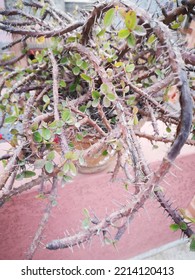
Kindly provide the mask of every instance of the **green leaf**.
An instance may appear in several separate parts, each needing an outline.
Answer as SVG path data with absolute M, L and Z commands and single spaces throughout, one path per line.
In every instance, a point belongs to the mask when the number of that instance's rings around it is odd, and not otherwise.
M 181 228 L 180 227 L 178 224 L 172 224 L 169 226 L 171 230 L 175 232 L 176 231 Z
M 87 61 L 83 61 L 81 66 L 80 67 L 81 69 L 86 70 L 89 66 L 88 62 Z
M 128 191 L 129 187 L 127 183 L 125 183 L 124 186 L 125 190 Z
M 127 12 L 125 16 L 125 22 L 126 26 L 130 31 L 134 30 L 137 24 L 137 17 L 135 11 L 131 10 Z
M 90 227 L 90 220 L 91 219 L 87 218 L 83 220 L 82 223 L 82 228 L 86 230 Z
M 102 153 L 103 156 L 107 156 L 108 155 L 108 151 L 106 150 L 105 149 Z
M 66 87 L 66 82 L 64 80 L 60 80 L 59 84 L 61 88 L 62 87 Z
M 138 115 L 134 115 L 133 118 L 133 125 L 137 125 L 139 122 L 137 116 Z
M 164 76 L 161 70 L 160 69 L 156 69 L 155 72 L 156 73 L 158 77 L 162 78 Z
M 108 93 L 109 88 L 107 84 L 103 83 L 102 83 L 100 87 L 100 91 L 105 94 Z
M 16 135 L 20 132 L 16 129 L 11 129 L 10 132 L 12 135 Z
M 41 135 L 38 131 L 37 131 L 33 133 L 33 137 L 34 141 L 39 143 L 42 142 L 43 139 Z
M 171 28 L 174 30 L 178 29 L 180 27 L 181 23 L 174 22 L 171 24 Z
M 43 159 L 37 159 L 34 164 L 35 169 L 42 169 L 43 168 L 45 164 L 45 160 Z
M 66 64 L 68 61 L 67 57 L 63 57 L 60 61 L 60 64 Z
M 127 73 L 130 73 L 134 71 L 135 67 L 135 65 L 133 64 L 128 64 L 130 65 L 126 65 L 125 70 Z
M 23 174 L 21 173 L 19 174 L 17 174 L 16 179 L 17 180 L 23 180 L 24 178 Z
M 89 82 L 91 82 L 92 79 L 90 79 L 92 78 L 87 75 L 83 73 L 79 75 L 81 76 L 81 78 L 86 81 Z
M 13 108 L 14 110 L 14 116 L 18 117 L 20 115 L 20 111 L 17 105 L 15 103 L 13 107 L 15 108 Z
M 56 152 L 52 151 L 50 152 L 49 152 L 46 158 L 48 159 L 46 160 L 53 160 L 55 157 L 55 153 Z
M 77 160 L 78 158 L 78 157 L 77 153 L 72 152 L 74 151 L 70 151 L 65 154 L 65 158 L 68 160 Z
M 65 123 L 61 120 L 57 120 L 59 121 L 56 121 L 56 124 L 58 128 L 62 128 L 64 124 Z
M 83 138 L 82 134 L 77 133 L 76 136 L 76 140 L 78 141 L 82 141 L 83 139 Z
M 123 90 L 123 94 L 125 94 L 129 92 L 129 86 L 126 86 Z
M 53 81 L 51 80 L 46 80 L 45 83 L 51 85 L 53 84 Z
M 67 109 L 63 109 L 65 110 L 63 111 L 61 116 L 64 122 L 66 122 L 70 120 L 71 116 L 71 111 L 70 110 L 66 108 Z
M 79 75 L 80 71 L 80 68 L 77 66 L 75 66 L 72 70 L 74 75 Z
M 32 171 L 25 170 L 24 172 L 23 170 L 24 178 L 30 178 L 36 175 L 36 173 Z
M 42 128 L 41 130 L 41 134 L 44 139 L 48 141 L 48 139 L 49 141 L 52 135 L 50 130 L 46 128 Z
M 83 210 L 83 213 L 86 218 L 89 218 L 90 217 L 89 212 L 85 207 Z
M 93 100 L 91 105 L 93 106 L 91 107 L 95 107 L 93 108 L 97 107 L 100 102 L 100 99 L 95 99 Z
M 48 95 L 44 95 L 43 98 L 44 103 L 48 104 L 49 102 L 50 104 L 50 97 L 49 99 Z
M 37 199 L 45 199 L 46 197 L 43 193 L 40 193 L 34 197 Z
M 110 101 L 115 101 L 116 99 L 116 95 L 112 93 L 107 93 L 106 96 Z
M 109 107 L 111 104 L 110 100 L 105 96 L 103 99 L 103 104 L 105 107 Z
M 17 119 L 17 117 L 15 116 L 10 116 L 6 118 L 5 119 L 4 123 L 6 124 L 10 124 L 15 122 Z
M 23 1 L 21 0 L 17 0 L 16 4 L 15 2 L 15 7 L 22 10 L 24 7 Z
M 180 229 L 185 230 L 187 229 L 187 224 L 184 222 L 183 222 L 179 224 L 180 228 Z
M 171 128 L 168 126 L 167 128 L 166 126 L 166 130 L 169 134 L 171 132 Z
M 57 121 L 54 121 L 48 125 L 51 129 L 55 129 L 59 126 L 57 126 Z
M 192 136 L 191 140 L 195 140 L 195 134 L 193 135 Z
M 66 163 L 64 164 L 62 169 L 64 174 L 68 173 L 69 169 L 69 165 L 70 164 Z
M 76 61 L 76 65 L 79 67 L 83 64 L 83 60 L 80 58 L 79 57 Z
M 30 178 L 36 175 L 36 173 L 32 171 L 25 170 L 23 171 L 19 174 L 16 176 L 17 181 L 18 180 L 21 180 L 25 178 Z
M 183 14 L 180 14 L 177 18 L 177 19 L 180 23 L 184 21 L 185 17 Z
M 44 7 L 40 10 L 40 12 L 41 18 L 43 16 L 46 10 L 46 6 Z
M 131 33 L 127 38 L 127 43 L 130 48 L 134 48 L 136 44 L 136 40 L 135 36 Z
M 135 98 L 136 100 L 135 96 L 131 96 L 126 102 L 127 102 L 127 105 L 131 106 L 135 105 Z
M 69 170 L 72 176 L 76 176 L 77 172 L 76 166 L 75 166 L 73 162 L 70 162 L 69 165 Z
M 70 92 L 74 92 L 76 89 L 77 84 L 76 83 L 72 83 L 69 87 Z
M 66 43 L 76 42 L 77 41 L 77 37 L 71 36 L 67 38 Z
M 85 112 L 87 108 L 87 106 L 85 105 L 81 105 L 79 108 L 79 109 L 81 112 Z
M 104 26 L 107 27 L 109 27 L 111 25 L 114 18 L 115 13 L 115 9 L 113 8 L 109 9 L 105 14 L 104 19 L 103 23 L 104 21 Z
M 99 92 L 97 91 L 92 91 L 92 98 L 95 99 L 99 99 L 100 95 L 101 96 Z
M 63 177 L 63 181 L 67 183 L 70 182 L 74 181 L 73 180 L 71 176 L 64 175 Z
M 146 31 L 146 30 L 143 26 L 139 25 L 137 25 L 134 30 L 133 32 L 135 32 L 133 33 L 139 36 L 145 36 L 147 32 Z
M 97 34 L 98 37 L 103 36 L 105 34 L 106 30 L 105 29 L 101 29 L 103 30 L 100 30 Z
M 74 56 L 76 60 L 81 59 L 81 55 L 79 53 L 75 53 Z
M 121 61 L 117 61 L 119 62 L 116 62 L 115 61 L 114 66 L 118 68 L 119 67 L 123 66 L 125 64 Z
M 39 54 L 36 55 L 36 59 L 39 63 L 42 63 L 43 60 L 43 55 L 39 53 Z M 40 43 L 41 43 L 41 40 L 44 41 L 45 39 L 43 36 L 42 39 L 40 39 L 41 37 L 37 38 L 37 40 L 40 40 Z M 43 38 L 44 38 L 44 39 Z M 44 42 L 43 43 L 44 43 Z
M 123 29 L 118 32 L 118 37 L 121 39 L 127 38 L 130 34 L 130 31 L 127 29 Z
M 152 36 L 151 34 L 147 41 L 147 44 L 152 45 L 155 41 L 157 38 L 153 33 Z
M 61 135 L 62 133 L 62 128 L 58 128 L 55 130 L 55 134 Z
M 80 94 L 83 92 L 83 89 L 81 85 L 79 84 L 77 84 L 76 88 L 76 92 Z
M 191 251 L 195 252 L 195 235 L 192 235 L 191 238 L 190 247 L 190 251 Z
M 81 165 L 85 165 L 85 161 L 83 157 L 80 155 L 79 158 L 79 164 Z
M 56 205 L 58 204 L 57 200 L 53 199 L 52 202 L 52 207 L 58 206 Z
M 47 173 L 51 174 L 53 172 L 54 168 L 54 164 L 50 161 L 46 161 L 45 165 L 45 169 Z

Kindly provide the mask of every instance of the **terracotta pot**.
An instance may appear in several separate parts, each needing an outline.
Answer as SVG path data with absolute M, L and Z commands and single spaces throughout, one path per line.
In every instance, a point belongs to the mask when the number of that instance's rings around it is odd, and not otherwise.
M 114 151 L 108 152 L 107 156 L 103 154 L 103 152 L 108 150 L 108 145 L 107 144 L 103 144 L 100 149 L 97 150 L 93 153 L 87 154 L 85 157 L 85 162 L 82 164 L 78 164 L 78 172 L 81 173 L 88 174 L 97 173 L 110 168 L 115 159 Z M 79 151 L 84 150 L 86 151 L 88 149 L 98 141 L 100 139 L 88 136 L 87 136 L 85 137 L 84 137 L 82 141 L 79 141 L 73 140 L 74 147 Z

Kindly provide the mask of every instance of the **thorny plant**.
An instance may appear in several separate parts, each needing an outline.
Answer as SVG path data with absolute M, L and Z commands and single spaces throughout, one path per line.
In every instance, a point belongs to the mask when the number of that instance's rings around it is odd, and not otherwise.
M 105 157 L 115 153 L 116 161 L 111 180 L 116 180 L 123 171 L 124 184 L 134 186 L 134 193 L 132 201 L 103 219 L 93 219 L 85 209 L 85 229 L 73 235 L 52 241 L 46 245 L 47 250 L 72 247 L 88 241 L 95 235 L 102 235 L 103 239 L 114 243 L 120 239 L 125 232 L 129 222 L 149 198 L 152 193 L 174 222 L 173 229 L 179 228 L 191 241 L 191 248 L 194 248 L 195 237 L 184 213 L 172 208 L 159 186 L 175 160 L 184 144 L 195 145 L 193 120 L 194 102 L 194 75 L 195 56 L 194 49 L 185 49 L 185 39 L 180 31 L 183 29 L 183 22 L 190 19 L 194 14 L 195 1 L 174 1 L 170 7 L 163 6 L 157 1 L 159 11 L 150 16 L 149 11 L 153 1 L 149 1 L 146 10 L 139 8 L 139 1 L 98 3 L 91 12 L 80 10 L 81 21 L 76 21 L 67 13 L 58 11 L 50 0 L 38 1 L 18 1 L 14 8 L 0 12 L 1 16 L 0 29 L 12 33 L 14 41 L 3 48 L 10 51 L 15 45 L 20 44 L 22 53 L 17 56 L 5 55 L 1 61 L 0 106 L 2 113 L 1 127 L 11 123 L 12 138 L 9 151 L 0 158 L 4 168 L 0 178 L 0 202 L 1 206 L 12 197 L 41 184 L 43 192 L 45 183 L 52 180 L 52 185 L 49 202 L 28 253 L 28 258 L 31 259 L 40 241 L 40 237 L 56 199 L 57 182 L 66 183 L 77 173 L 77 168 L 85 165 L 85 159 L 101 151 Z M 149 139 L 153 144 L 157 141 L 171 144 L 169 151 L 164 157 L 156 172 L 152 171 L 143 155 L 139 141 L 139 137 Z M 158 125 L 159 120 L 165 123 L 168 131 L 174 124 L 177 128 L 174 138 L 161 135 Z M 143 117 L 152 123 L 153 134 L 142 133 L 137 127 Z M 86 150 L 80 151 L 75 147 L 75 141 L 82 142 L 85 137 L 96 138 Z M 34 39 L 37 45 L 47 43 L 46 47 L 29 55 L 29 42 Z M 15 180 L 23 180 L 32 177 L 30 182 L 22 181 L 18 187 L 14 187 Z M 176 110 L 171 100 L 178 97 L 179 105 Z M 24 68 L 17 66 L 21 59 L 27 62 Z M 109 228 L 114 228 L 115 236 L 110 239 Z M 17 129 L 17 123 L 22 123 L 22 132 Z M 120 227 L 114 226 L 117 221 L 124 221 Z M 168 93 L 173 88 L 175 93 L 170 97 Z

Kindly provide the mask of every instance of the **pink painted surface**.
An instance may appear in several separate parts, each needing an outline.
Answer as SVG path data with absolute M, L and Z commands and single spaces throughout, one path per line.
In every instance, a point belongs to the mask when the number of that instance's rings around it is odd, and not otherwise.
M 73 253 L 68 249 L 54 251 L 50 251 L 44 248 L 45 244 L 53 239 L 64 236 L 64 232 L 67 230 L 71 233 L 72 229 L 76 230 L 81 226 L 81 222 L 84 218 L 82 212 L 84 208 L 92 209 L 100 219 L 107 213 L 109 214 L 112 210 L 119 208 L 114 204 L 114 200 L 123 203 L 126 199 L 128 194 L 123 187 L 116 183 L 114 184 L 109 183 L 109 174 L 103 173 L 92 175 L 78 175 L 74 182 L 68 184 L 63 188 L 59 187 L 58 193 L 59 197 L 57 206 L 53 208 L 52 214 L 43 234 L 42 243 L 34 255 L 34 259 L 123 259 L 130 258 L 151 249 L 180 238 L 180 233 L 172 233 L 169 229 L 170 221 L 159 207 L 159 204 L 152 198 L 146 202 L 145 209 L 141 209 L 129 226 L 129 228 L 117 245 L 117 250 L 112 246 L 102 245 L 99 237 L 94 237 L 90 245 L 85 245 L 85 248 L 80 248 L 75 247 Z M 17 197 L 6 203 L 0 210 L 0 259 L 25 259 L 25 254 L 32 240 L 47 201 L 35 198 L 37 191 L 30 191 Z M 194 172 L 195 160 L 195 154 L 178 158 L 177 164 L 183 171 L 173 167 L 172 171 L 176 174 L 176 178 L 169 174 L 166 179 L 170 186 L 164 185 L 167 197 L 174 201 L 174 207 L 178 206 L 182 208 L 187 207 L 193 197 L 195 188 L 195 176 Z M 152 164 L 157 167 L 158 163 Z

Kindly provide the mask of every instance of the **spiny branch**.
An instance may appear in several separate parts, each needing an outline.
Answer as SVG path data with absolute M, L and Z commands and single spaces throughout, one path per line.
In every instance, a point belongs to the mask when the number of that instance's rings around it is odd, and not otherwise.
M 27 259 L 30 260 L 33 258 L 34 254 L 38 247 L 41 240 L 42 234 L 49 219 L 53 206 L 55 203 L 57 196 L 57 177 L 53 177 L 52 189 L 51 190 L 49 198 L 49 201 L 44 211 L 44 213 L 34 237 L 29 249 L 28 250 L 27 255 Z

